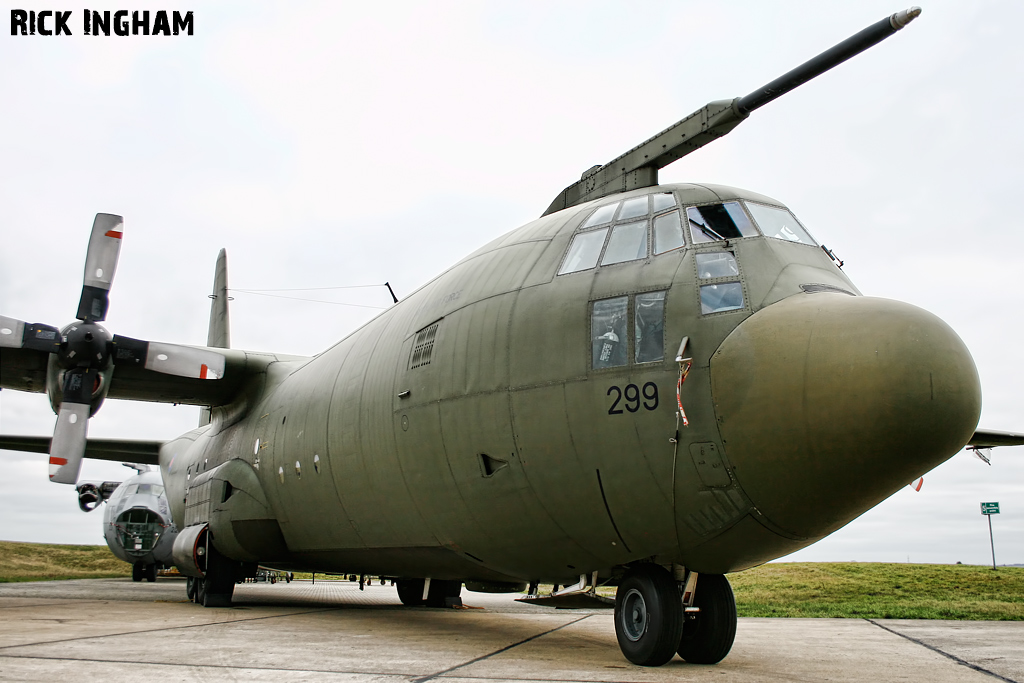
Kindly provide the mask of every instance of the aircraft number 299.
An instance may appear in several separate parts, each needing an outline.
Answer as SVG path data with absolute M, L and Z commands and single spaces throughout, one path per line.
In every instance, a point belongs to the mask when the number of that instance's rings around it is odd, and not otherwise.
M 615 393 L 615 398 L 608 411 L 608 415 L 622 414 L 623 410 L 619 406 L 620 402 L 625 399 L 624 408 L 633 414 L 640 409 L 641 405 L 648 410 L 654 410 L 659 406 L 658 389 L 654 382 L 648 382 L 643 385 L 642 390 L 636 384 L 627 384 L 624 390 L 617 386 L 611 386 L 607 392 L 608 397 Z M 641 394 L 643 399 L 641 403 Z

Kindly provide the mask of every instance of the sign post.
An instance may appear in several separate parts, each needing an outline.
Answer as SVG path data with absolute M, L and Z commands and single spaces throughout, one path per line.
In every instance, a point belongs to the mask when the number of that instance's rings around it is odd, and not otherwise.
M 981 502 L 981 514 L 985 515 L 988 519 L 990 535 L 990 542 L 992 550 L 992 556 L 993 570 L 996 570 L 996 563 L 994 549 L 994 540 L 992 530 L 992 515 L 1000 513 L 998 502 Z

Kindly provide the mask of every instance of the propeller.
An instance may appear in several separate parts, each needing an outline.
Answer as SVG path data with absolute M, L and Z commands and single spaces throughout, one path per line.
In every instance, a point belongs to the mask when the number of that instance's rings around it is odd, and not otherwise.
M 40 323 L 27 323 L 0 315 L 0 347 L 27 349 L 51 354 L 47 370 L 47 390 L 57 414 L 57 420 L 50 448 L 49 479 L 55 483 L 73 484 L 77 482 L 86 445 L 89 418 L 97 411 L 106 395 L 115 365 L 140 366 L 159 373 L 198 379 L 218 379 L 224 375 L 225 358 L 212 350 L 139 340 L 111 334 L 98 323 L 105 319 L 109 305 L 109 293 L 116 268 L 123 234 L 123 218 L 117 215 L 100 213 L 95 216 L 86 257 L 82 290 L 75 322 L 62 329 Z

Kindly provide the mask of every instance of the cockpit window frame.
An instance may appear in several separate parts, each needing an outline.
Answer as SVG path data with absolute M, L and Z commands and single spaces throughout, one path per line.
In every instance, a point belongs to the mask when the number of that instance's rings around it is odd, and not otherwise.
M 589 339 L 589 351 L 588 372 L 630 372 L 638 369 L 654 367 L 665 362 L 668 356 L 668 351 L 665 347 L 666 339 L 664 335 L 668 314 L 668 304 L 671 298 L 671 285 L 650 285 L 638 290 L 624 291 L 590 300 L 587 306 L 587 328 L 590 332 Z M 614 341 L 621 345 L 620 349 L 622 362 L 616 364 L 598 365 L 600 352 L 599 341 L 599 329 L 595 328 L 595 309 L 600 305 L 613 305 L 619 301 L 623 301 L 621 326 L 615 330 Z M 642 343 L 637 333 L 638 299 L 661 294 L 657 299 L 660 315 L 659 328 L 649 330 L 661 338 L 661 357 L 644 360 L 639 359 L 639 347 Z
M 686 208 L 673 191 L 660 191 L 619 199 L 614 202 L 595 207 L 584 219 L 573 233 L 559 263 L 556 273 L 556 277 L 628 264 L 645 263 L 658 256 L 673 253 L 683 254 L 691 244 L 686 235 L 687 231 L 683 228 L 683 245 L 655 254 L 654 252 L 654 222 L 674 211 L 680 212 L 681 222 Z M 646 238 L 646 256 L 610 263 L 604 263 L 608 247 L 617 226 L 645 222 Z M 564 270 L 579 236 L 598 231 L 605 231 L 604 239 L 596 263 L 591 266 L 569 271 Z M 646 213 L 621 217 L 623 207 L 628 203 L 643 198 L 647 198 L 647 209 Z M 614 206 L 611 219 L 591 223 L 595 215 L 605 210 L 609 206 Z M 654 198 L 660 195 L 669 195 L 673 202 L 668 205 L 662 204 L 656 208 Z
M 732 240 L 749 239 L 764 236 L 745 204 L 745 200 L 736 199 L 721 199 L 686 205 L 681 216 L 685 226 L 684 233 L 694 247 L 722 242 L 728 242 Z M 694 229 L 691 225 L 689 214 L 690 209 L 695 209 L 699 212 L 701 208 L 712 206 L 724 206 L 729 204 L 735 204 L 739 207 L 750 226 L 753 230 L 753 234 L 727 237 L 722 235 L 719 240 L 709 235 L 704 240 L 698 241 L 694 239 Z
M 725 246 L 730 240 L 703 243 L 694 250 L 693 261 L 693 273 L 695 278 L 697 305 L 701 318 L 740 313 L 750 310 L 751 304 L 749 294 L 741 260 L 737 256 L 735 247 Z M 716 287 L 720 285 L 729 285 L 734 283 L 739 285 L 743 305 L 733 308 L 727 308 L 709 311 L 705 311 L 703 291 L 705 287 Z M 699 256 L 706 254 L 723 253 L 730 254 L 738 272 L 706 277 L 702 276 L 699 270 Z M 734 240 L 747 238 L 730 238 Z

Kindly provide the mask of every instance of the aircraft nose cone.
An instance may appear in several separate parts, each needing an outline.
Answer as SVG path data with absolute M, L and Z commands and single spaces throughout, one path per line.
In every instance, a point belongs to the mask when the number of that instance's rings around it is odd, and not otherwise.
M 931 313 L 905 303 L 883 299 L 820 293 L 793 296 L 761 310 L 739 325 L 716 351 L 711 363 L 712 387 L 724 450 L 739 483 L 758 510 L 782 530 L 811 540 L 836 530 L 959 451 L 970 439 L 980 418 L 981 392 L 976 367 L 964 343 L 949 326 Z

